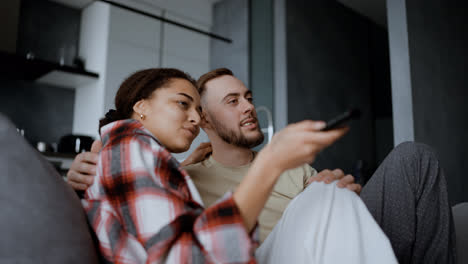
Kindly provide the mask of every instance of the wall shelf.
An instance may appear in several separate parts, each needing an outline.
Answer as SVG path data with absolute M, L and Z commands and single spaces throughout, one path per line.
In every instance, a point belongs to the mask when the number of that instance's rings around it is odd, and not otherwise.
M 19 55 L 2 52 L 0 52 L 0 78 L 9 79 L 19 79 L 23 80 L 36 81 L 62 87 L 73 88 L 79 87 L 98 80 L 99 76 L 97 73 L 87 71 L 76 67 L 64 65 L 39 59 L 28 59 Z

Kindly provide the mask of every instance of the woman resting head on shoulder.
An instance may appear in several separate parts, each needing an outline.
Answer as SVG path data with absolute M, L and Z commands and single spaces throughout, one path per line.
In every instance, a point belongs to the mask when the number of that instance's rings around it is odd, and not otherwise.
M 199 132 L 200 112 L 200 97 L 193 79 L 187 74 L 179 70 L 158 68 L 139 71 L 127 78 L 121 85 L 115 97 L 116 110 L 110 110 L 100 122 L 100 131 L 103 147 L 99 155 L 95 182 L 88 188 L 82 201 L 90 223 L 96 234 L 102 256 L 109 263 L 185 263 L 188 258 L 198 263 L 252 262 L 255 242 L 247 230 L 239 210 L 230 194 L 209 208 L 204 208 L 198 192 L 187 174 L 171 154 L 188 150 L 192 142 Z M 221 247 L 217 244 L 223 241 L 228 241 L 232 244 Z
M 162 143 L 167 150 L 174 153 L 180 153 L 188 150 L 193 140 L 199 134 L 200 110 L 200 96 L 195 86 L 195 82 L 188 74 L 176 69 L 166 69 L 156 68 L 143 70 L 135 73 L 125 80 L 120 87 L 116 95 L 115 100 L 116 110 L 110 110 L 104 119 L 100 119 L 100 128 L 114 121 L 126 119 L 132 119 L 136 120 Z
M 95 232 L 103 258 L 109 263 L 255 263 L 254 253 L 257 242 L 254 230 L 257 219 L 281 173 L 288 169 L 312 162 L 319 152 L 345 134 L 346 128 L 325 132 L 318 131 L 325 126 L 323 122 L 305 121 L 290 125 L 273 136 L 271 142 L 260 151 L 240 184 L 233 193 L 228 193 L 210 207 L 204 207 L 197 190 L 190 178 L 171 154 L 186 151 L 199 132 L 200 114 L 200 98 L 192 78 L 181 70 L 160 68 L 139 71 L 127 78 L 120 87 L 115 98 L 116 109 L 108 112 L 100 122 L 100 131 L 103 147 L 99 155 L 95 181 L 87 190 L 83 202 L 89 221 Z

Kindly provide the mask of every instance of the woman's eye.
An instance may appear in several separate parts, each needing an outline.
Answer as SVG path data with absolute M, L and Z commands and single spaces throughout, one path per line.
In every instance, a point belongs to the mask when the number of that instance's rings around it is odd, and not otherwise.
M 253 98 L 251 97 L 246 99 L 250 102 L 253 102 Z
M 187 107 L 189 106 L 187 102 L 183 101 L 179 101 L 177 102 L 181 107 L 185 108 L 189 108 Z
M 237 99 L 233 99 L 229 101 L 228 100 L 228 104 L 232 104 L 237 103 Z

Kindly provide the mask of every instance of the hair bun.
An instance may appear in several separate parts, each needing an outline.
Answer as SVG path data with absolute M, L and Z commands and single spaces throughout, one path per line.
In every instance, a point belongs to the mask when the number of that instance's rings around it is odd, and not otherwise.
M 105 115 L 105 117 L 99 120 L 99 128 L 98 130 L 99 134 L 100 132 L 101 127 L 118 120 L 120 120 L 119 115 L 117 111 L 113 109 L 110 109 Z
M 107 119 L 111 119 L 111 120 L 115 118 L 117 114 L 117 111 L 114 109 L 110 109 L 105 115 L 105 116 Z

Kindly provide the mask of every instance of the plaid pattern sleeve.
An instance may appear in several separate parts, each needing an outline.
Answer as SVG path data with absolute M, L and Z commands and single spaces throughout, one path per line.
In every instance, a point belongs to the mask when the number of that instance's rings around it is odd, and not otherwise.
M 166 149 L 161 146 L 154 137 L 135 120 L 116 121 L 102 128 L 103 147 L 98 164 L 97 178 L 87 191 L 83 203 L 91 225 L 96 233 L 102 255 L 107 262 L 116 263 L 256 263 L 254 256 L 256 241 L 247 233 L 238 209 L 231 195 L 226 196 L 211 207 L 204 208 L 192 198 L 192 193 L 197 189 L 191 189 L 187 182 L 188 175 Z

